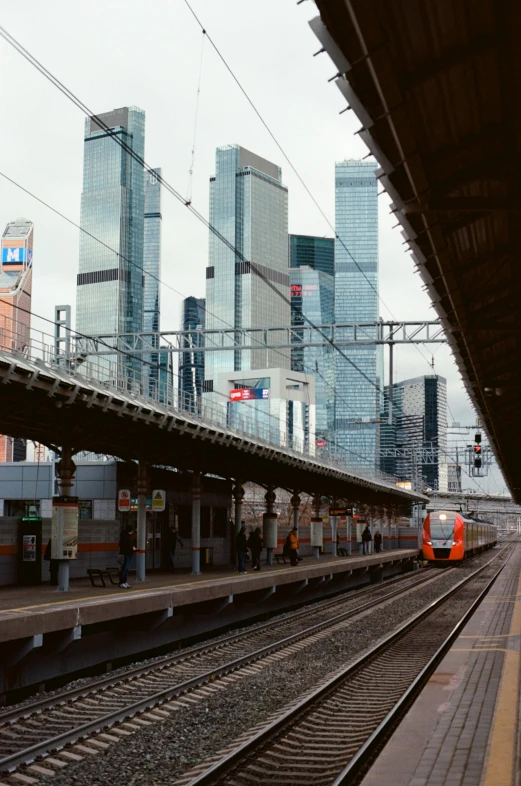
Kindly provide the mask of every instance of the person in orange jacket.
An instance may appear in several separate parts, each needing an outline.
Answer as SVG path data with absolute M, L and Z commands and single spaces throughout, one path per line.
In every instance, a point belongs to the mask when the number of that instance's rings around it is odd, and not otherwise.
M 298 563 L 298 556 L 299 542 L 297 533 L 298 531 L 295 526 L 290 532 L 288 536 L 288 552 L 290 560 L 291 565 L 295 567 Z

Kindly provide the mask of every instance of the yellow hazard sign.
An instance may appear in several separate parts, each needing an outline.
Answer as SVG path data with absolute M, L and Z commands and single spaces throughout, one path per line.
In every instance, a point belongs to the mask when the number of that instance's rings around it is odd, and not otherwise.
M 156 512 L 161 512 L 165 510 L 166 500 L 166 490 L 156 490 L 158 489 L 152 491 L 152 510 Z

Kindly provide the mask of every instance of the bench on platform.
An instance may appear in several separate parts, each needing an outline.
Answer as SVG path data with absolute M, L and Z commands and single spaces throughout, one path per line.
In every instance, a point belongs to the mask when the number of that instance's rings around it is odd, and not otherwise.
M 338 556 L 345 557 L 349 556 L 348 552 L 346 548 L 339 547 L 338 546 L 337 551 Z
M 120 572 L 118 568 L 112 567 L 105 567 L 103 568 L 91 568 L 87 569 L 87 573 L 91 581 L 92 587 L 106 587 L 105 577 L 109 579 L 112 585 L 119 585 L 119 576 Z M 95 583 L 98 578 L 102 583 Z
M 289 562 L 289 557 L 287 560 L 283 553 L 279 553 L 281 554 L 276 554 L 272 555 L 276 558 L 277 564 L 288 564 Z

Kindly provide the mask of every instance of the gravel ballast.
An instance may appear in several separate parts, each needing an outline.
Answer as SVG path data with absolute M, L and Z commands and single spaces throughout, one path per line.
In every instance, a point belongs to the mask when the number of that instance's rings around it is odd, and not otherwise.
M 490 559 L 488 553 L 454 571 L 441 574 L 437 580 L 416 588 L 407 595 L 385 602 L 379 609 L 377 600 L 373 610 L 352 621 L 347 628 L 330 632 L 328 636 L 277 662 L 276 667 L 265 668 L 255 675 L 246 676 L 225 689 L 171 714 L 170 718 L 147 727 L 91 757 L 56 772 L 52 779 L 54 786 L 69 786 L 74 783 L 83 786 L 109 786 L 116 784 L 158 786 L 172 784 L 194 766 L 220 750 L 249 728 L 265 720 L 285 704 L 294 700 L 331 672 L 346 665 L 413 615 Z

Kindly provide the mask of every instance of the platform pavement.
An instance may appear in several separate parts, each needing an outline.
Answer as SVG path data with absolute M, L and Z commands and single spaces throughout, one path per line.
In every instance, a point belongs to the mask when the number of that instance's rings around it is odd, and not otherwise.
M 241 576 L 230 567 L 195 576 L 183 571 L 173 574 L 150 574 L 145 584 L 134 584 L 131 590 L 124 590 L 111 584 L 104 588 L 92 588 L 88 579 L 72 580 L 70 593 L 60 593 L 48 586 L 0 588 L 0 642 L 38 633 L 44 633 L 164 610 L 226 598 L 310 580 L 317 580 L 337 574 L 414 559 L 419 552 L 411 549 L 393 549 L 379 554 L 333 558 L 329 556 L 317 560 L 307 558 L 297 566 L 277 565 Z
M 362 782 L 362 786 L 381 786 L 387 784 L 394 786 L 518 786 L 521 774 L 519 763 L 520 665 L 521 623 L 521 545 L 515 552 L 487 595 L 452 646 Z

